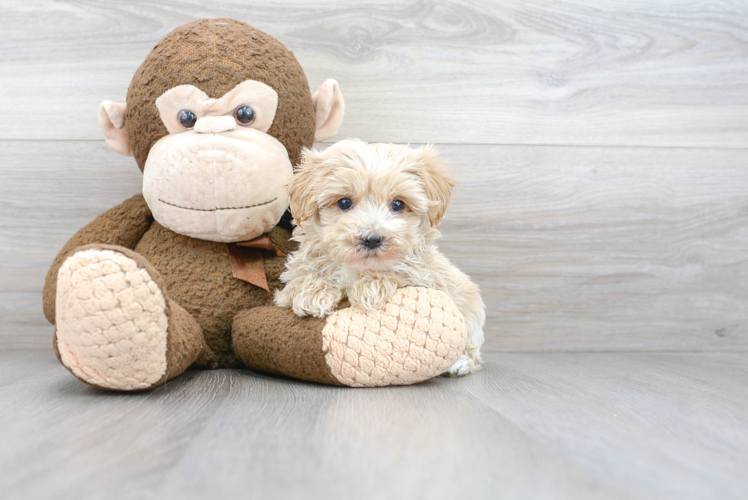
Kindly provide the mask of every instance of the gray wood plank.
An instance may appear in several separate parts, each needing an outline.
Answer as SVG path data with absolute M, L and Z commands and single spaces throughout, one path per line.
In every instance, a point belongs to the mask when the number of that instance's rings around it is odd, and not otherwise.
M 360 137 L 370 141 L 512 144 L 699 146 L 745 147 L 748 133 L 748 3 L 722 0 L 704 2 L 647 0 L 619 3 L 579 1 L 422 1 L 405 3 L 393 0 L 355 2 L 336 0 L 315 3 L 275 0 L 261 3 L 174 1 L 82 2 L 81 1 L 5 1 L 0 8 L 0 85 L 0 139 L 98 139 L 96 108 L 103 99 L 123 100 L 132 74 L 152 47 L 167 31 L 194 18 L 228 16 L 244 20 L 276 36 L 293 50 L 302 63 L 314 88 L 328 77 L 338 78 L 347 98 L 348 113 L 340 137 Z
M 439 146 L 461 182 L 443 225 L 442 251 L 480 284 L 488 307 L 487 348 L 506 351 L 643 350 L 690 351 L 748 350 L 748 214 L 746 207 L 748 150 L 708 150 L 639 148 L 444 146 Z M 48 347 L 52 332 L 41 313 L 41 290 L 48 265 L 68 238 L 96 215 L 139 191 L 141 175 L 132 160 L 109 152 L 103 142 L 6 142 L 2 172 L 7 181 L 0 186 L 0 347 Z
M 508 355 L 490 356 L 485 376 L 466 379 L 466 390 L 539 441 L 551 444 L 552 448 L 574 457 L 577 461 L 615 480 L 635 485 L 648 492 L 641 499 L 661 495 L 671 498 L 744 498 L 748 492 L 744 474 L 748 464 L 748 360 L 745 354 L 593 354 L 568 354 Z
M 479 282 L 489 310 L 489 345 L 508 350 L 676 350 L 748 350 L 748 215 L 746 197 L 748 190 L 748 150 L 691 150 L 632 148 L 479 147 L 442 147 L 461 183 L 445 223 L 440 248 Z
M 490 353 L 485 370 L 463 379 L 437 379 L 410 388 L 346 389 L 313 385 L 238 370 L 192 372 L 150 392 L 132 394 L 108 394 L 85 386 L 60 366 L 49 351 L 0 351 L 0 442 L 0 483 L 4 498 L 137 498 L 180 499 L 245 496 L 256 498 L 673 498 L 685 499 L 744 498 L 748 493 L 748 362 L 743 354 L 585 353 L 564 354 Z

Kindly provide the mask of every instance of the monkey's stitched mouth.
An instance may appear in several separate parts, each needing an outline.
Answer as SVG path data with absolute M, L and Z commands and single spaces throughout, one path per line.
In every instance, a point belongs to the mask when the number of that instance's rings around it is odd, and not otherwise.
M 182 209 L 204 212 L 212 212 L 226 210 L 235 210 L 253 208 L 271 204 L 277 200 L 277 197 L 270 200 L 262 203 L 251 205 L 236 207 L 221 207 L 209 209 L 186 207 L 171 203 L 159 198 L 159 201 L 167 205 Z

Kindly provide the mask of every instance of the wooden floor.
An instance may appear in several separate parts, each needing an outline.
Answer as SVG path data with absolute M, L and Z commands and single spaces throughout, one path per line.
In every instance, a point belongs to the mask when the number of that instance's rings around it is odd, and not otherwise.
M 325 498 L 609 498 L 746 499 L 748 493 L 748 2 L 727 0 L 606 2 L 602 0 L 325 0 L 201 1 L 8 0 L 0 3 L 0 385 L 0 499 Z M 78 228 L 141 189 L 142 176 L 133 161 L 108 150 L 97 127 L 97 107 L 103 99 L 123 101 L 130 79 L 151 48 L 171 29 L 195 18 L 223 16 L 244 20 L 277 37 L 295 53 L 314 89 L 327 78 L 337 78 L 346 98 L 347 114 L 338 138 L 436 145 L 461 182 L 445 218 L 440 249 L 479 284 L 487 305 L 486 370 L 463 380 L 434 380 L 416 387 L 369 390 L 335 389 L 239 371 L 193 372 L 147 394 L 105 394 L 82 385 L 56 362 L 50 348 L 52 329 L 41 313 L 41 288 L 52 258 Z
M 483 498 L 745 499 L 748 488 L 748 368 L 743 354 L 641 353 L 492 353 L 483 372 L 461 379 L 437 379 L 417 386 L 368 390 L 326 387 L 234 370 L 191 372 L 151 392 L 119 395 L 101 392 L 77 381 L 46 351 L 0 352 L 0 490 L 4 499 L 152 498 L 157 499 L 242 498 L 351 499 Z

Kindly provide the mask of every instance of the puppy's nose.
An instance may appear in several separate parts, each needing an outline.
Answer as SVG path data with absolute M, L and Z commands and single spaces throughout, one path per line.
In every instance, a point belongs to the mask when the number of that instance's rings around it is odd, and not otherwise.
M 362 245 L 370 250 L 373 250 L 381 246 L 383 241 L 383 237 L 376 235 L 367 237 L 361 239 Z

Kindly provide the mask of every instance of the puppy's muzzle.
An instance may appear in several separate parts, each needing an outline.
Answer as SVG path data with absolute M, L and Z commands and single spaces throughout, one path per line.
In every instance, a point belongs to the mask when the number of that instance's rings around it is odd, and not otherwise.
M 383 237 L 376 235 L 367 237 L 361 238 L 361 243 L 363 247 L 369 250 L 374 250 L 382 246 L 384 239 Z

